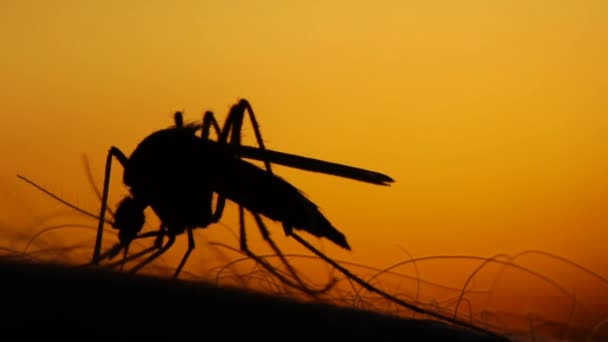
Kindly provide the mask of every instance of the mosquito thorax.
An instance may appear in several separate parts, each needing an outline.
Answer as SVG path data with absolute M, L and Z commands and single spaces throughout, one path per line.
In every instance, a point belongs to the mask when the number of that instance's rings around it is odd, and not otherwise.
M 137 192 L 144 192 L 143 196 L 147 198 L 149 189 L 155 187 L 160 183 L 180 176 L 180 169 L 185 168 L 184 162 L 191 160 L 195 151 L 194 149 L 200 142 L 200 138 L 195 135 L 196 131 L 196 126 L 185 126 L 169 129 L 165 129 L 152 133 L 139 143 L 128 159 L 123 176 L 123 180 L 124 184 L 132 188 L 131 190 Z
M 145 217 L 144 213 L 145 205 L 131 196 L 126 196 L 119 204 L 115 213 L 115 217 L 113 227 L 119 230 L 119 240 L 122 242 L 129 242 L 134 239 L 141 230 L 145 222 Z

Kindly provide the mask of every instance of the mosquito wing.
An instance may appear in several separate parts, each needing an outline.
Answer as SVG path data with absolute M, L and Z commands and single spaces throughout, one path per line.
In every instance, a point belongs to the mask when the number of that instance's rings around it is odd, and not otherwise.
M 381 173 L 359 168 L 296 155 L 270 150 L 240 145 L 242 146 L 230 146 L 231 152 L 240 157 L 263 161 L 309 171 L 327 174 L 379 185 L 387 185 L 395 181 L 390 177 Z

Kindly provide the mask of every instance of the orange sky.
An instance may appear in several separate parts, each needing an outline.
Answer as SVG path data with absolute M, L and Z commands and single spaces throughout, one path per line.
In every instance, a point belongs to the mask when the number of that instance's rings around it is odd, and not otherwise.
M 63 208 L 14 177 L 20 172 L 60 195 L 94 212 L 99 204 L 86 179 L 80 155 L 89 156 L 97 183 L 101 185 L 106 151 L 113 144 L 128 154 L 145 135 L 171 124 L 173 111 L 184 109 L 187 119 L 200 119 L 203 111 L 211 108 L 222 121 L 230 105 L 242 97 L 249 99 L 257 113 L 268 148 L 385 172 L 397 180 L 391 187 L 381 187 L 278 167 L 279 173 L 305 192 L 347 237 L 354 251 L 346 253 L 324 242 L 321 246 L 334 257 L 380 267 L 408 259 L 402 248 L 416 257 L 455 254 L 487 257 L 501 253 L 513 254 L 529 249 L 543 250 L 575 261 L 607 277 L 608 201 L 608 96 L 608 21 L 605 1 L 499 1 L 425 1 L 329 2 L 239 1 L 215 3 L 198 1 L 25 1 L 0 4 L 0 35 L 3 48 L 0 57 L 0 152 L 4 161 L 0 176 L 3 229 L 37 232 L 36 218 L 56 215 Z M 569 278 L 570 267 L 536 263 L 537 270 Z M 111 197 L 113 206 L 126 191 L 120 184 L 120 171 L 115 171 Z M 284 239 L 279 225 L 270 226 L 278 242 L 288 251 L 297 245 Z M 224 227 L 196 233 L 201 240 L 221 239 Z M 427 266 L 447 272 L 455 262 L 442 260 Z M 237 231 L 234 207 L 226 212 L 224 222 Z M 243 138 L 252 145 L 254 132 L 246 126 Z

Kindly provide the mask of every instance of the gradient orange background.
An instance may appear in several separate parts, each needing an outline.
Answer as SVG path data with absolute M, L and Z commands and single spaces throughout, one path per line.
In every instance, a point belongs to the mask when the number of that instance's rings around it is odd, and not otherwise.
M 268 148 L 389 173 L 397 182 L 388 188 L 278 167 L 278 172 L 307 194 L 348 238 L 352 253 L 310 238 L 331 256 L 382 268 L 412 256 L 513 254 L 532 248 L 563 256 L 608 277 L 606 242 L 608 238 L 608 64 L 608 6 L 605 1 L 468 1 L 313 1 L 299 2 L 271 1 L 36 1 L 4 2 L 0 7 L 0 89 L 1 219 L 7 245 L 15 246 L 14 231 L 30 237 L 47 223 L 42 219 L 71 212 L 15 177 L 18 172 L 94 213 L 100 205 L 88 183 L 81 159 L 83 152 L 89 157 L 97 184 L 101 185 L 106 152 L 112 144 L 129 154 L 145 135 L 171 124 L 174 110 L 185 110 L 186 119 L 199 120 L 204 110 L 212 109 L 221 121 L 237 98 L 248 98 L 256 111 Z M 457 260 L 423 264 L 434 279 L 461 288 Z M 196 273 L 200 259 L 212 255 L 202 242 L 230 236 L 223 227 L 197 232 L 198 252 L 186 269 Z M 534 269 L 568 279 L 571 268 L 540 263 Z M 112 207 L 127 191 L 120 183 L 121 171 L 118 167 L 113 172 Z M 303 251 L 272 224 L 273 236 L 285 251 Z M 223 222 L 237 232 L 234 205 L 225 214 Z M 576 272 L 567 288 L 588 283 Z M 73 230 L 54 232 L 57 244 L 69 237 Z M 244 140 L 253 145 L 253 130 L 246 126 Z M 598 286 L 602 299 L 606 299 L 607 286 Z M 78 221 L 74 214 L 62 223 Z M 94 232 L 86 235 L 92 247 Z M 235 239 L 224 240 L 237 247 Z

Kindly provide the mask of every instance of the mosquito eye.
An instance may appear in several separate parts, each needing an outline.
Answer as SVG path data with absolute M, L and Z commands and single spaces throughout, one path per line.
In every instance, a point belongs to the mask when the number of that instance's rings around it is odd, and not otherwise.
M 119 238 L 121 242 L 125 242 L 133 240 L 143 227 L 145 222 L 144 207 L 139 203 L 134 198 L 127 196 L 120 203 L 115 213 L 115 218 L 113 227 L 119 230 Z

